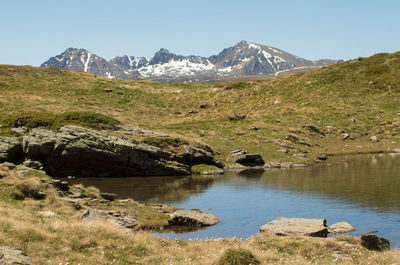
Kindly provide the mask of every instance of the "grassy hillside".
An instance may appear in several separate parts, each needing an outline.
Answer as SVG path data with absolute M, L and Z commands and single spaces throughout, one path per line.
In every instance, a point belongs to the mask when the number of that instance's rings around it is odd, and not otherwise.
M 319 154 L 333 154 L 355 152 L 387 151 L 399 146 L 400 131 L 400 52 L 390 54 L 378 54 L 368 58 L 361 58 L 328 66 L 312 72 L 295 74 L 265 80 L 212 84 L 170 84 L 138 80 L 113 80 L 81 72 L 72 72 L 67 70 L 12 66 L 4 65 L 0 66 L 0 111 L 3 115 L 0 119 L 2 134 L 8 134 L 10 126 L 10 115 L 17 115 L 29 111 L 44 111 L 60 115 L 68 111 L 92 111 L 106 115 L 126 124 L 136 125 L 181 136 L 202 142 L 214 148 L 222 159 L 233 149 L 244 148 L 251 152 L 260 152 L 266 161 L 280 161 L 311 162 Z M 376 136 L 378 141 L 371 141 L 371 136 Z M 313 131 L 316 127 L 320 132 Z

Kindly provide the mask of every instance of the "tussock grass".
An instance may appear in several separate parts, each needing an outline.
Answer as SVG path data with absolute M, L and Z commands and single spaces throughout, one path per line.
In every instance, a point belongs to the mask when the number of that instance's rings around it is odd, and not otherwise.
M 256 265 L 261 263 L 257 260 L 257 259 L 251 252 L 251 251 L 243 249 L 229 249 L 225 251 L 220 259 L 216 264 L 217 265 Z

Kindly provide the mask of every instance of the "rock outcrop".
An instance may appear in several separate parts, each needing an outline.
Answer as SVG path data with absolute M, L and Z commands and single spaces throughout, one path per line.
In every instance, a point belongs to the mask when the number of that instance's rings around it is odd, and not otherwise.
M 390 241 L 384 238 L 375 236 L 376 235 L 365 235 L 361 236 L 361 245 L 370 250 L 381 251 L 390 250 Z
M 281 236 L 304 236 L 323 237 L 327 237 L 328 232 L 326 226 L 326 219 L 315 219 L 293 218 L 285 218 L 281 217 L 266 224 L 260 227 L 260 232 L 265 232 L 270 233 Z
M 242 154 L 239 153 L 232 155 L 230 158 L 231 161 L 237 164 L 248 167 L 255 167 L 259 166 L 260 167 L 264 166 L 265 163 L 260 154 Z
M 128 229 L 133 229 L 139 226 L 139 222 L 135 217 L 131 216 L 124 212 L 120 211 L 108 211 L 93 209 L 88 209 L 81 215 L 81 219 L 84 220 L 91 220 L 102 219 Z
M 34 128 L 28 135 L 23 137 L 23 150 L 25 157 L 34 161 L 40 161 L 48 174 L 52 176 L 63 177 L 71 176 L 84 177 L 134 176 L 159 175 L 190 175 L 190 166 L 197 164 L 215 164 L 212 149 L 203 149 L 185 144 L 180 147 L 179 152 L 158 147 L 136 140 L 131 137 L 120 137 L 112 136 L 107 133 L 87 129 L 76 126 L 65 126 L 56 131 Z M 10 150 L 14 145 L 10 144 L 0 150 Z M 16 153 L 19 149 L 13 149 L 7 153 Z M 7 143 L 15 143 L 7 139 Z
M 21 152 L 21 144 L 17 139 L 8 137 L 0 137 L 0 162 L 6 162 L 4 161 L 12 162 L 16 160 Z
M 211 226 L 216 224 L 220 222 L 218 218 L 213 215 L 199 211 L 200 210 L 191 210 L 181 209 L 167 215 L 169 215 L 171 219 L 170 221 L 170 225 L 192 226 Z

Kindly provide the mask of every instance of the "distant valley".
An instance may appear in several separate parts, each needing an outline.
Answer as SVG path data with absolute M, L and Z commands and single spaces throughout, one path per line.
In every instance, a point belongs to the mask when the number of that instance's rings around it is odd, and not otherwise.
M 226 48 L 217 55 L 210 56 L 209 58 L 194 55 L 188 56 L 183 56 L 174 54 L 165 49 L 160 49 L 152 58 L 138 57 L 125 55 L 115 57 L 109 61 L 84 49 L 69 48 L 59 55 L 52 57 L 41 65 L 41 67 L 49 67 L 62 68 L 77 71 L 89 72 L 96 75 L 119 79 L 147 79 L 155 81 L 176 82 L 200 82 L 215 81 L 236 78 L 246 78 L 265 76 L 277 76 L 285 73 L 310 71 L 336 62 L 335 60 L 325 59 L 314 61 L 301 58 L 274 47 L 251 43 L 246 41 L 242 41 L 232 47 Z

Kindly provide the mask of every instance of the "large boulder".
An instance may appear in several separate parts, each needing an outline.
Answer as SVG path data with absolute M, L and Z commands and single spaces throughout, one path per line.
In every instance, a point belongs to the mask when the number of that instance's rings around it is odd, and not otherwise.
M 327 237 L 328 232 L 326 226 L 326 219 L 316 219 L 294 218 L 287 218 L 281 217 L 266 224 L 260 227 L 260 232 L 264 232 L 273 234 L 281 236 L 304 236 L 323 237 Z
M 260 154 L 237 154 L 239 155 L 235 155 L 231 156 L 231 161 L 238 164 L 249 167 L 263 166 L 265 163 Z
M 17 139 L 8 137 L 0 137 L 0 162 L 10 161 L 11 162 L 16 160 L 21 153 L 22 149 L 21 144 Z
M 332 225 L 328 227 L 328 233 L 331 234 L 344 234 L 349 233 L 355 230 L 353 226 L 350 224 L 346 222 L 341 222 L 333 224 Z
M 390 250 L 390 241 L 384 238 L 376 236 L 377 235 L 364 235 L 362 236 L 361 237 L 361 245 L 370 250 L 382 251 L 386 250 Z
M 189 226 L 211 226 L 216 224 L 220 222 L 218 218 L 213 215 L 199 211 L 200 210 L 190 210 L 183 209 L 167 214 L 169 215 L 171 219 L 170 221 L 170 225 Z
M 33 129 L 28 136 L 23 136 L 23 151 L 28 158 L 35 160 L 42 161 L 45 169 L 48 174 L 60 177 L 73 176 L 87 177 L 128 176 L 165 175 L 190 175 L 190 165 L 200 162 L 213 163 L 213 156 L 211 151 L 189 146 L 186 148 L 187 152 L 183 152 L 184 159 L 180 156 L 172 151 L 168 150 L 141 142 L 129 137 L 120 137 L 112 136 L 104 132 L 100 132 L 75 126 L 65 126 L 57 131 L 53 131 L 42 129 Z

